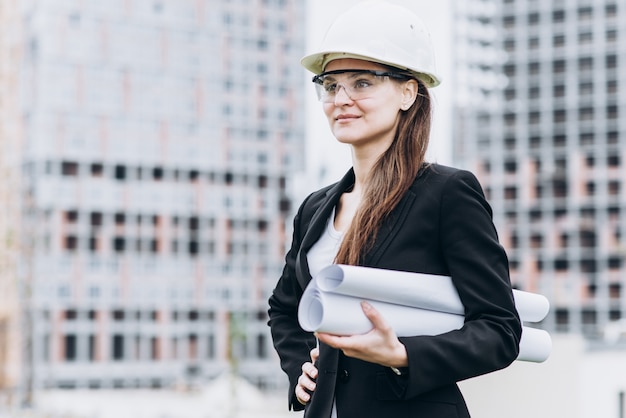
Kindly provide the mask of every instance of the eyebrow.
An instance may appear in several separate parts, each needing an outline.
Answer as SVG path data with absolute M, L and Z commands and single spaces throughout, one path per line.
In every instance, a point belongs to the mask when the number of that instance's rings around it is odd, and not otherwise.
M 332 80 L 336 80 L 335 74 L 336 75 L 344 75 L 348 76 L 345 78 L 355 78 L 359 76 L 359 75 L 363 75 L 363 73 L 372 75 L 371 74 L 367 72 L 372 70 L 351 70 L 353 71 L 348 71 L 344 73 L 334 74 L 329 74 L 324 77 L 324 79 Z M 363 72 L 358 72 L 361 71 Z

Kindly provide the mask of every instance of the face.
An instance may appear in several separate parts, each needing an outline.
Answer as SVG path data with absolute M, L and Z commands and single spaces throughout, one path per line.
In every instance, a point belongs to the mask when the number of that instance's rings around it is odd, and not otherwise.
M 332 132 L 338 141 L 351 145 L 356 149 L 371 149 L 375 152 L 380 153 L 387 149 L 392 142 L 396 132 L 400 114 L 406 105 L 414 103 L 417 84 L 414 80 L 406 81 L 395 81 L 386 77 L 375 90 L 375 94 L 355 100 L 351 98 L 343 87 L 336 87 L 333 100 L 323 103 L 323 108 Z M 364 70 L 389 71 L 389 69 L 379 64 L 368 61 L 353 59 L 339 59 L 330 62 L 325 68 L 325 72 L 331 71 L 360 69 Z M 333 81 L 338 82 L 337 86 L 346 84 L 353 87 L 355 80 L 355 72 L 333 75 Z

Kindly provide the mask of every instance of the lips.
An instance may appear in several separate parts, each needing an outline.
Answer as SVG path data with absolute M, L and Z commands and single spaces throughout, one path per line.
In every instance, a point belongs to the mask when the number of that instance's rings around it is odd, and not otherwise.
M 339 121 L 346 121 L 356 119 L 357 119 L 361 116 L 350 114 L 339 114 L 335 119 Z

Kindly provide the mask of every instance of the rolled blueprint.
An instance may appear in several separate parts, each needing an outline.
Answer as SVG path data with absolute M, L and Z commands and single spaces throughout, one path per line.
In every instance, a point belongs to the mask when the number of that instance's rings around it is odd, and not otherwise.
M 326 267 L 314 278 L 317 286 L 321 291 L 352 296 L 357 298 L 370 299 L 402 305 L 443 312 L 464 315 L 464 308 L 457 292 L 449 276 L 397 271 L 364 267 L 337 264 Z M 539 322 L 545 318 L 549 311 L 549 301 L 542 295 L 513 289 L 515 304 L 522 322 Z
M 520 351 L 517 360 L 535 362 L 542 362 L 548 359 L 552 350 L 552 342 L 550 334 L 545 330 L 524 326 L 522 328 L 522 335 L 519 347 Z
M 314 332 L 324 332 L 339 335 L 352 335 L 366 333 L 372 329 L 372 324 L 362 311 L 360 301 L 366 300 L 379 310 L 399 336 L 437 335 L 459 329 L 464 325 L 464 309 L 450 277 L 343 265 L 332 265 L 322 270 L 306 288 L 298 309 L 298 320 L 304 330 Z M 552 346 L 550 335 L 544 330 L 523 326 L 518 360 L 536 362 L 543 362 L 549 357 Z M 523 321 L 541 321 L 547 314 L 550 307 L 545 297 L 527 292 L 514 291 L 516 306 Z
M 318 289 L 311 289 L 307 288 L 301 300 L 298 312 L 298 317 L 300 324 L 304 330 L 314 332 L 323 332 L 338 335 L 346 335 L 365 334 L 373 328 L 372 324 L 363 312 L 360 303 L 363 299 L 344 295 L 323 292 Z M 399 337 L 425 335 L 437 335 L 462 328 L 464 322 L 464 316 L 460 315 L 394 304 L 372 300 L 368 300 L 386 319 Z M 550 335 L 546 331 L 529 327 L 523 326 L 520 350 L 517 360 L 533 362 L 543 362 L 549 357 L 552 346 Z
M 316 331 L 342 335 L 364 334 L 372 329 L 372 324 L 363 312 L 360 303 L 364 299 L 343 295 L 323 292 L 318 289 L 307 289 L 301 300 L 298 312 L 299 322 L 303 329 L 307 331 Z M 459 328 L 463 325 L 464 317 L 460 315 L 451 314 L 372 300 L 368 300 L 390 323 L 398 336 L 425 335 L 435 335 Z

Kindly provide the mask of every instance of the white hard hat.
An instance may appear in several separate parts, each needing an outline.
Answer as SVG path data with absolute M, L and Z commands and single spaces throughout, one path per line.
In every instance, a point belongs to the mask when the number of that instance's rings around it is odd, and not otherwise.
M 318 50 L 302 58 L 301 63 L 306 69 L 316 74 L 321 74 L 330 61 L 342 58 L 353 58 L 366 60 L 392 66 L 410 72 L 427 86 L 432 87 L 439 85 L 441 81 L 435 70 L 434 49 L 428 32 L 423 22 L 411 11 L 401 6 L 381 1 L 368 1 L 359 3 L 342 14 L 331 24 Z

